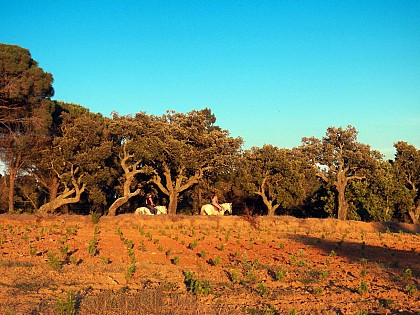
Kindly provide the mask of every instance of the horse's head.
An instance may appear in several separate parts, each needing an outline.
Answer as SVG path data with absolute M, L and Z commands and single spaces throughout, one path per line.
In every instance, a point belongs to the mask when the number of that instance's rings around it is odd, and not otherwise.
M 225 210 L 224 214 L 226 215 L 227 214 L 232 215 L 232 203 L 225 203 L 221 205 L 224 210 Z

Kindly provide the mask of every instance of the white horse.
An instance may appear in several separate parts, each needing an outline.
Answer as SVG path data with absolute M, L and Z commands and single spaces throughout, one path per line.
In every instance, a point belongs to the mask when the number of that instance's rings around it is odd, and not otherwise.
M 136 215 L 153 215 L 150 210 L 146 207 L 140 207 L 136 209 L 134 213 Z M 153 207 L 157 210 L 157 215 L 167 214 L 167 210 L 166 206 L 157 206 Z
M 222 208 L 222 210 L 220 211 L 216 210 L 214 206 L 211 204 L 206 204 L 201 207 L 200 215 L 219 215 L 232 214 L 232 203 L 222 203 L 224 204 L 220 204 Z

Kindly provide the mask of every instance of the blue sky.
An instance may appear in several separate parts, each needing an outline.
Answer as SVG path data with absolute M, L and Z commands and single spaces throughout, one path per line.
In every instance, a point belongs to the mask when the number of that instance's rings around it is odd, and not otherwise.
M 244 148 L 272 144 L 282 148 L 300 146 L 302 137 L 323 137 L 329 126 L 355 126 L 359 133 L 358 139 L 392 159 L 395 152 L 392 143 L 403 140 L 420 148 L 420 1 L 343 1 L 280 1 L 209 1 L 158 1 L 8 1 L 0 0 L 0 42 L 19 45 L 28 49 L 44 70 L 54 75 L 55 99 L 79 104 L 107 116 L 114 110 L 123 115 L 142 111 L 160 116 L 168 109 L 183 112 L 209 107 L 216 116 L 218 125 L 245 140 Z

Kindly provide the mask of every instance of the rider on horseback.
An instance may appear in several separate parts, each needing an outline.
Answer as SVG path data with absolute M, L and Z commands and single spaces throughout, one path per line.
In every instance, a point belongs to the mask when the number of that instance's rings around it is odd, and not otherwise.
M 152 214 L 156 214 L 157 212 L 157 208 L 156 210 L 155 205 L 152 198 L 152 196 L 149 192 L 149 194 L 147 194 L 146 199 L 146 206 L 150 211 Z
M 218 211 L 222 211 L 222 208 L 218 201 L 218 197 L 217 197 L 216 193 L 214 193 L 211 198 L 211 203 L 215 208 Z

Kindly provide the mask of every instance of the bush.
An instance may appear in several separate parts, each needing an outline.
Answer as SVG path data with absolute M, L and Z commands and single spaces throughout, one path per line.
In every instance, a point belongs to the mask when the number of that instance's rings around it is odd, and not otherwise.
M 212 290 L 208 281 L 202 281 L 195 278 L 195 274 L 193 272 L 187 271 L 185 272 L 184 273 L 184 282 L 187 288 L 187 291 L 193 294 L 194 295 L 206 295 L 211 294 Z

